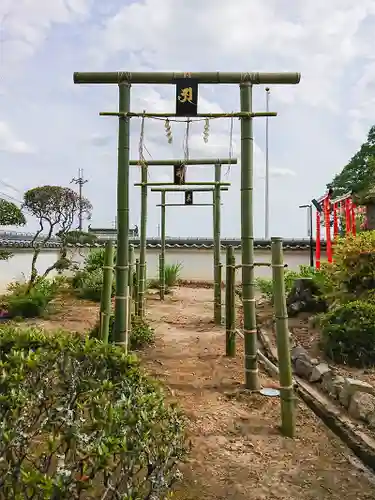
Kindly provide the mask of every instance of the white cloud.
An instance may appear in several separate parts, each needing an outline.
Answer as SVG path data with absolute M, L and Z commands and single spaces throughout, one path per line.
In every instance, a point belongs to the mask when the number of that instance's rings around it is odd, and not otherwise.
M 116 0 L 19 0 L 15 2 L 3 0 L 0 7 L 0 68 L 2 121 L 0 125 L 0 149 L 10 151 L 31 151 L 29 144 L 35 144 L 36 155 L 9 155 L 9 183 L 18 186 L 21 179 L 26 188 L 42 182 L 67 184 L 79 168 L 83 168 L 90 182 L 83 188 L 95 205 L 93 224 L 111 225 L 115 214 L 117 154 L 117 118 L 98 118 L 99 111 L 115 111 L 118 105 L 117 86 L 73 86 L 72 71 L 124 70 L 129 71 L 301 71 L 301 84 L 294 86 L 272 86 L 270 108 L 279 115 L 270 121 L 270 162 L 271 232 L 297 237 L 305 233 L 305 225 L 297 206 L 324 192 L 325 186 L 359 147 L 373 122 L 375 67 L 373 48 L 375 0 L 304 0 L 204 0 L 133 0 L 127 3 Z M 233 119 L 233 133 L 230 141 L 230 119 L 211 120 L 208 144 L 203 141 L 203 121 L 190 126 L 189 157 L 214 157 L 232 155 L 240 160 L 240 123 Z M 173 144 L 167 144 L 163 120 L 148 119 L 145 124 L 145 158 L 183 158 L 185 124 L 172 122 Z M 258 237 L 263 230 L 264 168 L 264 119 L 255 119 L 254 124 L 254 186 L 255 230 Z M 171 86 L 134 86 L 131 91 L 131 108 L 135 111 L 173 112 L 175 89 Z M 232 183 L 230 191 L 223 196 L 223 235 L 237 235 L 240 229 L 240 163 L 228 169 L 223 166 L 223 177 Z M 228 112 L 239 109 L 238 86 L 202 85 L 199 89 L 199 111 L 204 112 Z M 183 228 L 179 218 L 171 213 L 168 217 L 168 234 L 211 235 L 211 218 L 202 211 L 198 224 L 185 218 Z M 131 119 L 131 159 L 139 157 L 140 119 Z M 188 179 L 213 180 L 213 167 L 188 167 Z M 139 189 L 130 188 L 130 221 L 139 224 Z M 154 208 L 159 198 L 150 192 L 149 234 L 155 234 L 160 212 Z M 150 167 L 150 180 L 171 180 L 172 168 Z M 253 87 L 254 110 L 265 110 L 264 87 Z M 139 169 L 131 167 L 131 184 L 139 181 Z M 294 225 L 285 221 L 296 220 Z
M 23 141 L 18 139 L 14 134 L 8 125 L 4 122 L 0 122 L 0 151 L 10 153 L 19 153 L 23 154 L 28 153 L 33 153 L 35 152 L 34 148 L 30 145 Z
M 47 2 L 40 0 L 17 0 L 17 2 L 10 0 L 2 0 L 0 7 L 1 51 L 3 69 L 7 69 L 8 65 L 11 67 L 22 62 L 27 58 L 32 56 L 47 40 L 48 34 L 54 25 L 64 24 L 85 19 L 90 7 L 91 0 L 51 0 Z

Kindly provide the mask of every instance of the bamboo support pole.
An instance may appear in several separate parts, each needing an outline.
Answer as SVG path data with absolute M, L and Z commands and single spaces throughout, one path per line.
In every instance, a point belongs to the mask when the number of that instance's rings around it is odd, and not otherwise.
M 142 186 L 176 186 L 176 184 L 172 182 L 147 182 L 143 183 L 136 183 L 133 185 L 137 187 Z M 187 186 L 216 186 L 217 183 L 213 182 L 200 182 L 196 181 L 198 182 L 186 182 L 182 185 Z M 230 186 L 230 182 L 223 182 L 218 185 L 221 186 Z
M 104 343 L 108 343 L 109 333 L 109 329 L 111 310 L 112 285 L 113 281 L 113 263 L 114 249 L 113 240 L 108 240 L 105 245 L 103 273 L 103 286 L 101 295 L 100 314 L 99 322 L 100 324 L 100 338 Z
M 237 158 L 219 158 L 213 159 L 201 158 L 196 159 L 181 159 L 159 160 L 144 160 L 144 163 L 148 166 L 173 166 L 177 165 L 181 166 L 190 165 L 197 165 L 202 166 L 207 165 L 211 166 L 217 164 L 226 165 L 233 164 L 237 164 L 238 162 Z M 139 165 L 139 160 L 130 160 L 130 166 Z
M 160 300 L 165 300 L 165 260 L 166 238 L 166 193 L 162 191 L 161 196 L 161 250 L 159 264 L 159 271 L 160 281 L 159 286 L 160 296 Z
M 226 356 L 230 357 L 234 357 L 236 352 L 236 341 L 235 318 L 235 255 L 233 246 L 228 246 L 226 249 L 226 271 L 225 306 L 226 336 Z
M 254 276 L 254 246 L 253 223 L 253 127 L 252 118 L 241 118 L 241 237 L 242 259 L 242 287 L 244 347 L 245 363 L 245 387 L 251 390 L 259 390 L 259 382 L 257 356 L 257 337 Z M 240 84 L 240 99 L 241 111 L 252 111 L 252 89 L 251 82 Z
M 156 188 L 151 188 L 151 192 L 164 192 L 162 191 L 169 192 L 184 192 L 188 191 L 197 192 L 211 192 L 216 188 L 209 188 L 211 187 L 203 188 L 192 188 L 188 187 L 184 188 L 178 188 L 178 189 L 170 187 L 168 188 L 158 188 L 154 187 Z M 222 191 L 228 191 L 229 187 L 220 187 L 221 192 Z
M 131 332 L 132 320 L 133 307 L 134 303 L 133 297 L 134 277 L 134 247 L 133 245 L 129 245 L 129 275 L 128 279 L 129 287 L 129 295 L 128 318 L 128 324 L 129 332 Z
M 129 118 L 123 117 L 119 117 L 118 144 L 118 168 L 117 191 L 117 247 L 116 270 L 115 322 L 114 337 L 116 343 L 122 344 L 127 352 L 128 342 L 128 278 L 129 264 L 128 260 L 129 256 L 129 163 L 130 137 L 130 123 Z M 130 109 L 130 83 L 124 82 L 119 85 L 119 110 L 126 112 Z
M 216 184 L 213 193 L 213 235 L 214 243 L 213 247 L 214 265 L 214 321 L 216 325 L 221 325 L 222 320 L 221 299 L 221 255 L 220 232 L 220 227 L 221 223 L 220 218 L 220 206 L 221 202 L 220 195 L 221 166 L 220 164 L 215 164 L 215 182 Z
M 148 168 L 146 164 L 141 166 L 141 209 L 140 240 L 139 272 L 138 297 L 138 313 L 141 319 L 145 314 L 145 303 L 146 277 L 146 255 L 147 233 L 147 203 L 148 191 L 147 186 Z
M 271 263 L 261 262 L 255 262 L 253 263 L 254 267 L 272 267 L 272 265 Z M 238 264 L 240 265 L 236 265 L 236 269 L 238 269 L 242 268 L 242 264 Z M 284 268 L 287 268 L 288 266 L 288 264 L 284 264 Z
M 281 404 L 281 417 L 282 423 L 281 428 L 284 435 L 293 438 L 295 434 L 296 417 L 295 415 L 296 409 L 293 385 L 290 351 L 290 340 L 288 326 L 288 321 L 285 292 L 284 272 L 282 242 L 282 238 L 272 238 L 271 248 L 272 256 L 273 287 L 274 305 L 275 309 L 277 348 L 279 364 L 279 372 Z
M 135 311 L 134 311 L 136 316 L 139 316 L 139 303 L 138 299 L 139 295 L 139 284 L 140 272 L 139 259 L 136 259 L 135 264 L 135 280 L 134 287 L 135 307 Z
M 277 117 L 277 112 L 266 111 L 268 112 L 239 112 L 217 113 L 197 113 L 193 119 L 206 118 L 216 119 L 219 118 L 228 118 L 235 117 L 239 118 L 244 117 L 250 117 L 254 118 L 259 117 Z M 129 112 L 125 113 L 117 112 L 105 111 L 99 113 L 99 116 L 114 117 L 122 116 L 131 118 L 132 117 L 157 118 L 171 118 L 176 116 L 175 112 L 156 112 L 152 113 L 136 112 Z
M 282 84 L 299 84 L 301 76 L 298 72 L 275 72 L 271 73 L 267 72 L 192 72 L 188 73 L 182 72 L 136 72 L 119 71 L 115 72 L 74 72 L 72 81 L 76 84 L 119 84 L 123 82 L 134 84 L 175 84 L 176 80 L 189 77 L 201 84 L 241 84 L 247 82 L 251 84 L 269 85 Z M 240 111 L 250 111 L 244 109 Z
M 162 206 L 166 207 L 170 207 L 174 206 L 175 207 L 179 206 L 183 207 L 181 206 L 187 207 L 185 206 L 193 207 L 212 206 L 214 205 L 211 203 L 195 203 L 191 205 L 187 205 L 183 203 L 170 203 L 168 204 L 159 204 L 155 205 L 158 207 L 162 207 Z

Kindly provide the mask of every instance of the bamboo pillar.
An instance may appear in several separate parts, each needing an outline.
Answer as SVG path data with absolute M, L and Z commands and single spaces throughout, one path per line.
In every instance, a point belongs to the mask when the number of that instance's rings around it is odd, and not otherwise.
M 99 322 L 100 324 L 100 338 L 104 343 L 108 343 L 110 318 L 111 312 L 111 306 L 113 275 L 113 263 L 114 249 L 113 240 L 108 240 L 105 245 L 103 273 L 103 286 L 101 295 L 100 314 Z
M 214 255 L 214 321 L 216 325 L 221 325 L 222 321 L 221 278 L 221 253 L 220 230 L 221 223 L 220 219 L 221 205 L 221 196 L 220 185 L 216 183 L 213 193 L 213 219 Z M 215 164 L 215 182 L 220 184 L 221 178 L 221 164 Z
M 236 274 L 235 265 L 235 258 L 233 246 L 229 245 L 226 249 L 226 274 L 225 303 L 226 339 L 226 356 L 230 357 L 234 357 L 236 352 L 236 343 L 235 320 L 235 272 Z
M 159 279 L 160 283 L 159 284 L 160 300 L 165 300 L 165 258 L 166 236 L 166 192 L 162 190 L 161 195 L 161 250 L 159 260 Z
M 124 345 L 126 352 L 128 341 L 128 299 L 129 243 L 129 179 L 130 121 L 129 117 L 119 116 L 118 144 L 118 167 L 117 190 L 117 247 L 116 270 L 115 322 L 114 335 L 115 342 Z M 130 112 L 130 84 L 125 81 L 119 84 L 119 112 Z
M 133 302 L 133 298 L 134 276 L 133 278 L 134 270 L 134 247 L 133 245 L 129 245 L 129 275 L 128 279 L 129 287 L 129 293 L 128 320 L 128 324 L 129 332 L 131 331 L 132 317 L 134 300 Z
M 244 323 L 243 328 L 244 335 L 245 359 L 245 387 L 252 390 L 259 390 L 259 384 L 257 354 L 257 334 L 255 300 L 254 273 L 254 247 L 253 224 L 253 119 L 250 117 L 241 117 L 241 237 L 242 259 L 242 295 Z M 242 112 L 252 112 L 252 86 L 250 82 L 245 82 L 240 85 L 240 103 Z
M 273 281 L 273 291 L 275 312 L 276 326 L 277 348 L 279 364 L 279 373 L 281 404 L 281 417 L 282 423 L 281 427 L 283 435 L 293 438 L 295 434 L 295 430 L 296 420 L 295 415 L 296 409 L 293 385 L 291 362 L 289 334 L 285 292 L 284 273 L 282 242 L 282 238 L 271 238 L 272 265 Z
M 135 282 L 134 287 L 135 307 L 135 311 L 134 311 L 136 316 L 139 316 L 139 299 L 138 301 L 139 295 L 139 286 L 140 270 L 139 259 L 136 259 L 135 264 Z
M 147 232 L 147 203 L 148 189 L 147 185 L 148 169 L 146 162 L 142 162 L 141 169 L 141 207 L 140 242 L 139 272 L 138 297 L 138 313 L 141 318 L 143 318 L 145 313 L 145 300 L 146 278 L 146 254 Z

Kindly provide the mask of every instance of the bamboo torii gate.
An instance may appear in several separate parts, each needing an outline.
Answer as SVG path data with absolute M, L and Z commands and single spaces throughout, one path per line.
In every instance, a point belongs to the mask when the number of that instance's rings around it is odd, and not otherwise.
M 139 286 L 137 300 L 137 309 L 140 317 L 144 317 L 145 308 L 144 301 L 146 285 L 146 252 L 147 230 L 147 199 L 149 186 L 177 186 L 172 182 L 156 183 L 147 181 L 149 166 L 178 166 L 182 167 L 196 165 L 210 166 L 215 165 L 215 182 L 210 184 L 220 183 L 221 175 L 221 165 L 237 164 L 237 159 L 229 158 L 217 158 L 215 159 L 153 160 L 132 160 L 128 163 L 132 166 L 137 165 L 141 170 L 141 183 L 136 183 L 135 186 L 141 187 L 141 203 L 140 226 L 140 247 L 139 270 Z M 214 261 L 218 266 L 220 263 L 220 184 L 211 189 L 219 199 L 219 246 L 214 247 Z M 184 186 L 188 185 L 203 186 L 208 184 L 203 182 L 184 182 Z M 164 298 L 164 281 L 160 281 L 160 295 L 162 301 Z M 219 278 L 215 267 L 214 279 Z M 163 267 L 162 279 L 164 280 L 164 259 L 162 263 Z M 163 257 L 165 254 L 165 233 L 164 236 L 164 246 Z M 198 189 L 187 189 L 191 192 Z M 163 236 L 160 243 L 163 247 Z M 169 191 L 175 190 L 170 187 Z M 163 223 L 160 227 L 163 228 Z
M 161 207 L 161 250 L 159 258 L 160 280 L 160 299 L 164 301 L 165 287 L 165 261 L 166 239 L 166 207 L 187 206 L 213 206 L 213 238 L 214 242 L 213 249 L 214 275 L 214 318 L 215 324 L 220 325 L 222 321 L 222 297 L 221 290 L 222 274 L 221 251 L 220 233 L 221 225 L 221 191 L 227 191 L 229 188 L 220 183 L 221 166 L 217 159 L 215 166 L 215 188 L 210 188 L 206 187 L 174 189 L 175 188 L 152 188 L 151 191 L 157 192 L 161 192 L 161 203 L 157 206 Z M 166 192 L 178 192 L 191 193 L 191 195 L 195 192 L 212 192 L 213 196 L 212 203 L 193 203 L 193 199 L 188 204 L 185 197 L 185 203 L 166 203 Z M 236 159 L 230 163 L 237 163 Z
M 129 292 L 128 287 L 129 253 L 129 178 L 130 118 L 139 116 L 160 117 L 176 116 L 176 113 L 134 113 L 130 111 L 130 89 L 132 84 L 174 84 L 181 89 L 181 81 L 186 86 L 182 88 L 185 100 L 176 98 L 176 107 L 187 102 L 187 110 L 194 102 L 190 99 L 186 99 L 186 90 L 191 91 L 193 82 L 197 89 L 198 84 L 236 84 L 240 86 L 240 103 L 241 111 L 237 113 L 217 113 L 199 114 L 195 111 L 194 116 L 205 118 L 236 117 L 241 118 L 241 226 L 243 323 L 245 359 L 245 384 L 248 389 L 255 390 L 259 389 L 254 274 L 253 196 L 253 117 L 277 116 L 274 112 L 256 113 L 252 111 L 252 86 L 257 85 L 298 84 L 300 80 L 300 72 L 279 72 L 275 73 L 257 72 L 203 72 L 197 73 L 167 72 L 75 72 L 73 78 L 74 84 L 110 84 L 119 86 L 119 111 L 100 113 L 101 116 L 115 116 L 119 119 L 118 150 L 117 209 L 118 231 L 116 270 L 115 325 L 114 338 L 117 343 L 127 345 L 128 339 Z

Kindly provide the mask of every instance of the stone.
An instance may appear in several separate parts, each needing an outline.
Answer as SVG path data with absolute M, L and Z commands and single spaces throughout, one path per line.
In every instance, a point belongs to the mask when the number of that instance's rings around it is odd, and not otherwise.
M 308 359 L 301 358 L 297 358 L 294 364 L 294 368 L 295 374 L 307 380 L 309 380 L 310 377 L 314 367 L 313 366 L 309 361 Z
M 331 371 L 327 363 L 319 363 L 318 365 L 314 366 L 311 374 L 309 380 L 311 382 L 319 382 L 325 374 Z
M 294 362 L 298 359 L 304 359 L 310 361 L 310 359 L 307 351 L 301 346 L 295 346 L 291 351 L 291 356 L 292 362 Z
M 371 394 L 367 393 L 360 392 L 356 392 L 351 397 L 348 409 L 349 415 L 354 418 L 366 421 L 368 420 L 368 416 L 375 412 L 375 396 Z
M 358 379 L 349 378 L 345 378 L 344 385 L 339 395 L 339 399 L 342 405 L 347 408 L 349 407 L 351 399 L 355 393 L 365 393 L 374 395 L 375 391 L 374 387 L 369 384 Z
M 287 298 L 287 309 L 289 317 L 295 316 L 300 312 L 323 312 L 326 310 L 326 306 L 325 302 L 319 295 L 320 292 L 316 284 L 312 278 L 299 278 L 294 281 L 292 289 Z
M 333 398 L 338 399 L 341 391 L 344 385 L 345 381 L 344 377 L 335 374 L 330 370 L 324 374 L 322 378 L 322 383 L 321 381 L 323 391 Z
M 367 423 L 370 429 L 375 430 L 375 411 L 370 413 L 369 413 L 366 418 Z

